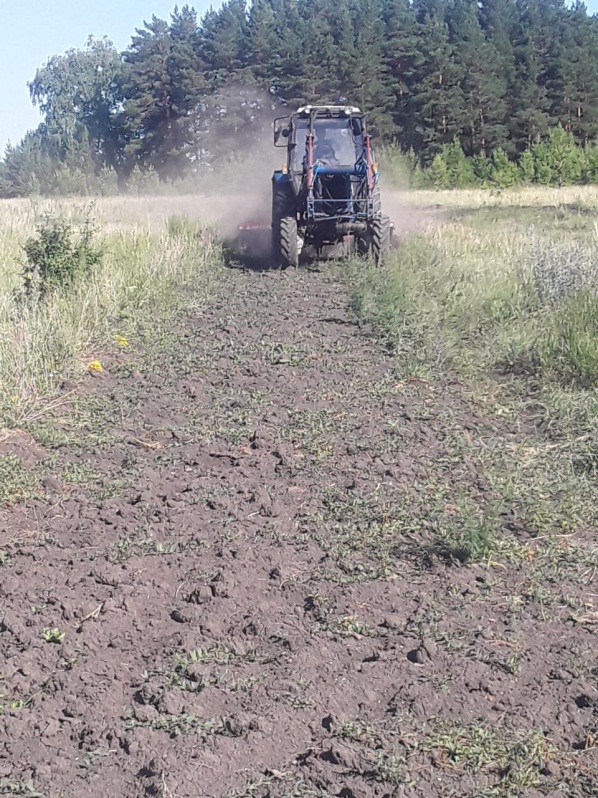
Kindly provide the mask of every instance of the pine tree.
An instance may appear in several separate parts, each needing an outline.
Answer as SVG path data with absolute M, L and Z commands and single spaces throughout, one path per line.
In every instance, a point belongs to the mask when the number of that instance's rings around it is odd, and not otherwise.
M 579 143 L 584 144 L 598 135 L 598 29 L 595 21 L 588 18 L 585 6 L 577 3 L 570 9 L 559 9 L 558 29 L 551 43 L 548 89 L 549 98 L 551 103 L 551 115 L 560 122 L 565 129 L 573 133 Z
M 197 16 L 195 11 L 185 4 L 180 10 L 175 6 L 169 27 L 170 49 L 167 61 L 167 70 L 172 89 L 170 93 L 171 111 L 176 121 L 177 135 L 174 154 L 179 174 L 184 174 L 189 155 L 196 159 L 200 157 L 201 147 L 200 139 L 203 108 L 207 94 L 207 83 L 204 77 L 204 65 L 200 56 L 200 42 Z
M 199 43 L 195 13 L 186 6 L 180 11 L 176 8 L 170 25 L 154 16 L 151 21 L 138 31 L 124 57 L 127 70 L 123 86 L 126 138 L 125 151 L 128 173 L 137 165 L 143 168 L 154 168 L 162 179 L 182 176 L 188 168 L 189 154 L 198 148 L 198 116 L 205 88 L 199 51 Z
M 206 68 L 206 76 L 214 90 L 230 82 L 232 77 L 249 77 L 248 62 L 250 43 L 246 5 L 245 0 L 227 0 L 218 11 L 211 10 L 203 17 L 200 27 L 200 52 Z
M 494 46 L 485 39 L 478 16 L 478 6 L 476 0 L 454 0 L 451 9 L 449 28 L 450 32 L 450 39 L 455 55 L 455 63 L 459 65 L 462 76 L 460 87 L 463 95 L 463 103 L 459 123 L 462 130 L 461 141 L 466 153 L 471 156 L 488 153 L 505 142 L 507 130 L 504 122 L 505 110 L 504 96 L 506 87 L 500 75 L 498 55 Z
M 280 89 L 281 65 L 282 67 L 281 39 L 279 25 L 282 12 L 282 6 L 279 0 L 253 0 L 249 14 L 248 25 L 248 38 L 250 51 L 249 60 L 253 76 L 257 84 L 262 86 L 266 91 L 276 94 Z
M 514 82 L 510 89 L 507 111 L 507 123 L 511 140 L 515 149 L 520 152 L 539 142 L 554 121 L 550 114 L 550 104 L 545 87 L 546 69 L 546 44 L 542 13 L 542 3 L 549 0 L 516 0 L 519 17 L 518 23 L 513 33 L 513 39 L 516 62 L 516 72 Z
M 84 48 L 53 57 L 38 70 L 30 85 L 32 99 L 44 116 L 44 123 L 15 147 L 9 147 L 0 166 L 0 194 L 15 196 L 32 192 L 89 191 L 114 182 L 114 169 L 124 178 L 134 171 L 139 185 L 182 176 L 199 161 L 209 164 L 266 146 L 270 150 L 270 120 L 282 105 L 290 110 L 306 102 L 349 102 L 367 109 L 375 135 L 400 145 L 419 166 L 417 181 L 433 180 L 437 185 L 461 185 L 473 181 L 506 185 L 516 179 L 556 183 L 596 179 L 598 120 L 598 20 L 577 0 L 488 0 L 226 0 L 220 8 L 208 11 L 200 21 L 190 6 L 176 7 L 169 22 L 153 17 L 135 33 L 127 50 L 120 55 L 108 40 L 91 38 Z M 421 171 L 432 162 L 431 174 Z
M 454 51 L 449 39 L 449 31 L 444 15 L 445 9 L 442 0 L 416 0 L 415 5 L 418 27 L 418 50 L 422 55 L 421 67 L 414 87 L 410 105 L 417 135 L 413 143 L 414 149 L 423 153 L 426 160 L 430 160 L 448 144 L 461 135 L 464 112 L 464 99 L 461 83 L 463 76 L 462 67 L 455 63 Z
M 387 66 L 384 43 L 385 35 L 382 0 L 354 0 L 353 13 L 355 35 L 355 60 L 354 64 L 355 82 L 354 96 L 357 104 L 363 109 L 369 111 L 370 129 L 377 136 L 390 136 L 392 129 L 392 114 L 393 100 L 386 74 Z
M 0 196 L 4 198 L 23 197 L 33 194 L 50 194 L 56 170 L 57 159 L 48 151 L 46 130 L 43 124 L 34 131 L 28 132 L 17 146 L 8 145 L 5 152 L 4 159 L 0 165 Z
M 416 146 L 418 136 L 412 104 L 415 90 L 417 86 L 423 59 L 419 49 L 418 31 L 414 8 L 407 0 L 385 0 L 383 7 L 383 15 L 385 30 L 383 54 L 385 66 L 385 79 L 388 85 L 389 104 L 392 117 L 392 137 L 405 149 Z

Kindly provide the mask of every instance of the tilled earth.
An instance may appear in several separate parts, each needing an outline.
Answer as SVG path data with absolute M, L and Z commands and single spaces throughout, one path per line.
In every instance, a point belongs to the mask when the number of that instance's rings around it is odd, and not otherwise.
M 504 528 L 519 556 L 468 565 L 440 544 L 436 527 L 457 513 L 456 495 L 483 500 L 490 487 L 468 441 L 490 448 L 495 439 L 518 441 L 523 433 L 483 413 L 457 382 L 430 383 L 402 379 L 398 365 L 377 339 L 352 323 L 343 277 L 332 268 L 317 272 L 226 271 L 216 294 L 142 356 L 124 355 L 58 406 L 53 415 L 7 437 L 0 449 L 5 457 L 17 456 L 38 481 L 26 502 L 0 509 L 0 793 L 52 796 L 341 796 L 596 796 L 598 708 L 593 569 L 571 565 L 535 568 L 541 544 L 518 525 Z

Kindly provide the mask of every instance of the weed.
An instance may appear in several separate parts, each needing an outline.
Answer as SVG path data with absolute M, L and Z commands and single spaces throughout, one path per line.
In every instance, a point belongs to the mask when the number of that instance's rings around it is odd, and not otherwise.
M 510 735 L 500 730 L 479 725 L 466 728 L 455 726 L 439 730 L 426 741 L 425 748 L 437 752 L 437 761 L 443 766 L 472 774 L 485 773 L 493 773 L 497 780 L 497 789 L 492 792 L 488 791 L 485 795 L 513 795 L 524 789 L 537 786 L 542 783 L 541 771 L 545 761 L 555 754 L 555 749 L 540 731 L 530 731 Z
M 146 727 L 166 732 L 172 737 L 176 737 L 182 734 L 196 733 L 205 737 L 216 735 L 234 737 L 242 735 L 242 731 L 233 726 L 228 718 L 204 719 L 192 714 L 182 715 L 161 715 L 152 721 L 139 721 L 131 718 L 127 722 L 127 728 Z
M 295 710 L 302 710 L 310 708 L 314 706 L 314 702 L 311 698 L 291 693 L 284 693 L 281 697 L 283 701 Z
M 47 643 L 51 643 L 58 644 L 63 642 L 65 638 L 65 633 L 60 631 L 58 628 L 54 627 L 55 628 L 48 628 L 44 629 L 43 634 L 43 638 Z
M 31 496 L 35 493 L 35 487 L 36 481 L 33 474 L 28 470 L 21 459 L 17 455 L 11 454 L 0 455 L 0 505 L 12 503 L 22 500 Z
M 25 782 L 0 779 L 0 795 L 25 796 L 29 798 L 42 798 L 42 793 L 38 792 L 33 782 L 29 781 Z
M 381 737 L 373 725 L 361 720 L 344 722 L 334 734 L 342 739 L 357 743 L 364 744 L 369 748 L 376 749 L 381 747 Z
M 405 756 L 394 752 L 377 751 L 373 762 L 370 769 L 363 774 L 377 781 L 379 781 L 390 784 L 395 787 L 412 784 L 412 780 L 407 770 Z
M 487 508 L 482 511 L 478 511 L 462 503 L 461 508 L 455 508 L 455 515 L 450 516 L 450 524 L 443 525 L 437 534 L 435 547 L 440 554 L 448 559 L 456 559 L 464 563 L 471 562 L 480 562 L 488 559 L 495 550 L 499 526 L 498 516 L 492 508 Z
M 377 630 L 358 620 L 357 616 L 345 616 L 335 620 L 327 626 L 329 630 L 344 637 L 352 637 L 356 638 L 367 637 L 376 637 L 380 635 Z
M 240 659 L 251 661 L 255 660 L 256 653 L 253 648 L 241 654 L 235 647 L 225 643 L 216 642 L 206 647 L 193 650 L 183 656 L 180 661 L 186 665 L 191 664 L 211 664 L 224 665 L 229 664 Z
M 94 557 L 105 556 L 112 562 L 122 562 L 134 557 L 161 556 L 193 552 L 202 548 L 202 541 L 190 540 L 159 541 L 152 538 L 131 538 L 127 537 L 119 540 L 110 547 L 107 553 L 97 553 L 90 556 Z
M 63 469 L 62 478 L 65 483 L 75 485 L 89 485 L 97 483 L 103 477 L 88 463 L 70 463 Z
M 279 773 L 281 774 L 274 776 L 263 776 L 258 779 L 249 782 L 240 790 L 229 791 L 224 798 L 254 798 L 254 796 L 261 796 L 270 794 L 269 788 L 279 781 L 286 780 L 291 778 L 290 774 Z
M 234 692 L 250 693 L 259 681 L 256 677 L 249 677 L 248 678 L 242 679 L 233 678 L 229 685 L 229 689 Z
M 46 214 L 37 225 L 37 237 L 29 237 L 24 246 L 27 262 L 23 272 L 25 290 L 28 295 L 45 296 L 51 289 L 63 289 L 72 287 L 76 281 L 89 276 L 103 258 L 103 248 L 94 244 L 95 231 L 92 226 L 89 213 L 85 218 L 77 236 L 73 223 L 69 220 Z

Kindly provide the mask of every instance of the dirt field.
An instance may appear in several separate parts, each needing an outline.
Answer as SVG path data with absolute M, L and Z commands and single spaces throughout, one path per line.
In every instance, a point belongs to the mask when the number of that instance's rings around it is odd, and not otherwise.
M 504 521 L 523 556 L 466 566 L 439 545 L 428 510 L 451 517 L 453 493 L 483 494 L 489 489 L 482 467 L 459 442 L 475 437 L 490 451 L 497 437 L 515 445 L 531 431 L 490 414 L 457 382 L 402 381 L 379 340 L 352 324 L 345 283 L 336 266 L 313 272 L 226 271 L 216 296 L 144 355 L 123 354 L 35 428 L 5 435 L 0 454 L 18 454 L 33 471 L 43 461 L 45 470 L 26 502 L 0 510 L 0 794 L 55 796 L 214 796 L 337 796 L 341 798 L 483 796 L 596 796 L 598 709 L 594 570 L 555 557 L 554 566 L 534 571 L 535 544 L 514 517 Z

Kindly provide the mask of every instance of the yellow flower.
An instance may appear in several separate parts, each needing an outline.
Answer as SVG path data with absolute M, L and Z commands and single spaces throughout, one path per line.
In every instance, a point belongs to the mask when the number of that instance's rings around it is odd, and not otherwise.
M 95 360 L 96 361 L 93 361 L 88 364 L 88 368 L 90 371 L 101 372 L 103 371 L 103 367 L 99 361 Z
M 119 335 L 115 335 L 114 339 L 121 347 L 125 347 L 129 344 L 128 343 L 127 339 Z

